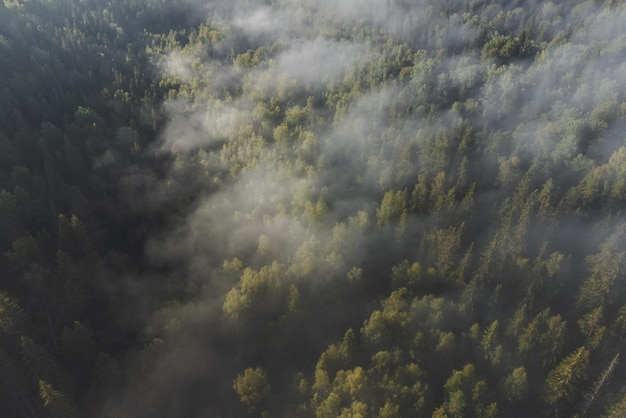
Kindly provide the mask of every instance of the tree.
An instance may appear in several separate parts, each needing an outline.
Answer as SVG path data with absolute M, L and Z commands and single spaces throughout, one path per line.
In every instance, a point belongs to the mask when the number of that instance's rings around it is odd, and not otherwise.
M 407 302 L 405 298 L 408 292 L 404 288 L 392 292 L 390 296 L 382 302 L 384 309 L 374 311 L 365 322 L 361 332 L 365 343 L 374 349 L 379 347 L 394 346 L 404 346 L 407 342 L 407 335 L 408 331 L 407 326 L 409 319 Z
M 587 308 L 594 308 L 608 304 L 613 304 L 626 290 L 626 286 L 623 285 L 619 279 L 626 271 L 626 224 L 616 225 L 615 230 L 600 247 L 600 252 L 587 257 L 585 260 L 589 266 L 591 275 L 588 277 L 580 288 L 577 302 L 579 306 Z
M 464 225 L 462 222 L 459 226 L 442 229 L 438 229 L 432 232 L 427 235 L 425 244 L 429 250 L 429 254 L 437 273 L 442 280 L 450 280 L 449 274 L 457 264 L 459 260 L 459 254 L 461 246 L 461 239 Z
M 87 399 L 95 399 L 95 405 L 110 399 L 113 395 L 124 384 L 124 371 L 116 360 L 106 353 L 99 352 L 93 368 L 94 368 L 93 377 L 90 382 L 89 392 L 86 394 Z
M 386 228 L 392 224 L 400 221 L 406 213 L 406 190 L 398 190 L 394 191 L 390 191 L 386 192 L 379 207 L 376 211 L 379 227 Z
M 258 416 L 263 413 L 266 401 L 271 392 L 271 388 L 267 381 L 266 373 L 261 367 L 254 368 L 246 368 L 242 374 L 238 374 L 233 383 L 233 388 L 239 397 L 241 403 L 246 406 L 250 416 Z
M 544 393 L 544 398 L 548 404 L 554 408 L 554 415 L 558 417 L 566 402 L 571 401 L 576 393 L 578 386 L 586 376 L 590 353 L 585 347 L 580 347 L 560 362 L 548 375 L 546 379 Z
M 339 370 L 345 369 L 349 368 L 352 357 L 356 344 L 354 333 L 350 328 L 345 334 L 341 344 L 331 344 L 320 356 L 316 366 L 316 370 L 322 371 L 333 380 Z
M 18 219 L 18 210 L 15 198 L 11 193 L 3 189 L 0 189 L 0 217 L 3 221 L 0 224 L 0 248 L 3 248 L 17 238 L 20 230 Z
M 4 291 L 0 291 L 0 340 L 5 349 L 19 341 L 19 337 L 23 334 L 27 334 L 33 331 L 34 324 L 32 324 L 23 309 L 19 306 L 17 302 Z
M 39 392 L 45 408 L 48 412 L 51 418 L 73 418 L 76 414 L 76 409 L 72 402 L 67 399 L 63 394 L 58 391 L 50 384 L 43 380 L 39 380 Z
M 66 396 L 72 392 L 72 385 L 58 361 L 43 347 L 31 338 L 26 336 L 21 336 L 21 354 L 23 363 L 33 383 L 37 383 L 40 380 L 45 381 Z
M 11 416 L 22 417 L 35 417 L 40 409 L 39 399 L 32 396 L 32 384 L 29 384 L 29 379 L 23 366 L 19 359 L 11 355 L 0 345 L 0 389 L 0 404 L 3 408 L 3 412 Z
M 378 413 L 378 418 L 394 418 L 400 416 L 400 408 L 398 405 L 394 405 L 390 400 L 387 400 L 384 406 L 380 408 L 379 412 Z
M 514 402 L 522 400 L 526 395 L 528 391 L 528 386 L 529 386 L 527 374 L 525 368 L 522 366 L 513 370 L 506 378 L 504 382 L 504 392 L 507 400 Z
M 525 58 L 536 54 L 539 49 L 533 41 L 528 39 L 524 30 L 521 37 L 513 37 L 509 35 L 500 35 L 496 33 L 484 46 L 482 50 L 482 55 L 483 59 L 496 58 L 499 63 L 502 64 L 506 63 L 513 59 Z
M 606 408 L 606 412 L 600 417 L 604 418 L 624 418 L 626 409 L 626 395 L 622 395 L 616 402 Z
M 240 318 L 252 314 L 261 315 L 266 318 L 281 312 L 287 310 L 287 289 L 284 285 L 284 266 L 278 262 L 274 261 L 271 265 L 262 267 L 259 271 L 249 268 L 245 268 L 242 273 L 239 283 L 227 292 L 223 306 L 223 311 L 227 317 L 234 318 Z M 281 306 L 281 300 L 283 301 L 285 306 Z
M 404 260 L 397 265 L 392 267 L 392 282 L 395 289 L 405 288 L 414 291 L 418 291 L 422 289 L 428 289 L 435 284 L 440 283 L 437 279 L 437 273 L 435 269 L 431 268 L 425 270 L 420 263 L 416 262 L 410 264 L 408 260 Z
M 75 321 L 71 329 L 67 327 L 62 332 L 60 344 L 61 353 L 65 363 L 72 372 L 73 381 L 77 383 L 81 389 L 88 386 L 93 374 L 93 368 L 97 355 L 97 346 L 90 331 L 79 321 Z
M 606 329 L 606 327 L 602 325 L 603 319 L 603 306 L 593 309 L 593 310 L 582 316 L 578 323 L 580 331 L 587 339 L 587 346 L 592 349 L 597 348 L 601 341 Z
M 442 406 L 436 412 L 441 415 L 445 412 L 449 418 L 458 417 L 473 416 L 475 415 L 482 416 L 484 412 L 488 412 L 486 416 L 492 416 L 497 410 L 497 406 L 485 403 L 487 397 L 486 388 L 486 382 L 478 378 L 476 368 L 473 364 L 467 364 L 460 370 L 454 370 L 444 385 L 445 395 L 445 400 Z
M 499 328 L 499 323 L 496 319 L 490 326 L 485 329 L 481 343 L 485 358 L 487 360 L 495 367 L 499 367 L 503 359 L 502 358 L 503 347 L 500 343 Z
M 542 367 L 548 367 L 554 363 L 561 353 L 563 346 L 565 337 L 566 323 L 559 314 L 554 316 L 550 315 L 550 307 L 535 316 L 528 324 L 519 338 L 518 343 L 518 352 L 523 355 L 528 356 L 532 356 L 533 361 L 539 361 Z
M 600 392 L 609 381 L 618 363 L 619 357 L 619 352 L 613 358 L 607 367 L 603 371 L 596 379 L 593 384 L 589 390 L 585 395 L 584 405 L 582 409 L 582 416 L 585 416 L 590 409 L 594 404 L 597 399 Z

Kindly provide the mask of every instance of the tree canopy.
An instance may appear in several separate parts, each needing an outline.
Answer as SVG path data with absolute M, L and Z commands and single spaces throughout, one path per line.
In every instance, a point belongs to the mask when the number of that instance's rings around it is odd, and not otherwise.
M 261 0 L 199 2 L 188 0 L 5 0 L 0 3 L 0 326 L 0 409 L 12 417 L 408 417 L 620 416 L 626 402 L 625 371 L 617 361 L 626 345 L 626 139 L 626 80 L 623 72 L 625 7 L 614 1 L 556 0 L 545 2 L 357 0 L 353 1 Z

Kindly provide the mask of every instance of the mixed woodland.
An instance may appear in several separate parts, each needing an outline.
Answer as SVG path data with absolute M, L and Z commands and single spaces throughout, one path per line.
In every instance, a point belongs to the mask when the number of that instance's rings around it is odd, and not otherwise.
M 618 1 L 581 0 L 319 0 L 2 0 L 0 9 L 0 410 L 3 416 L 19 418 L 234 417 L 580 417 L 626 417 L 626 368 L 619 357 L 626 354 L 626 8 Z

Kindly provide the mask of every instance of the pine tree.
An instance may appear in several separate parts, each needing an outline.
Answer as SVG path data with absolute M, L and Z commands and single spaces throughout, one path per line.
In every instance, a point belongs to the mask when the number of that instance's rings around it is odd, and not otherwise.
M 238 374 L 233 383 L 233 388 L 239 397 L 241 403 L 247 407 L 248 413 L 252 416 L 258 416 L 263 413 L 265 403 L 271 391 L 270 385 L 268 384 L 266 375 L 264 370 L 260 367 L 253 369 L 248 367 L 242 374 Z
M 547 376 L 545 385 L 544 396 L 547 403 L 554 408 L 554 416 L 560 416 L 560 411 L 566 402 L 571 401 L 576 393 L 578 386 L 586 376 L 590 353 L 585 347 L 579 347 L 576 351 L 569 355 L 554 368 Z
M 39 380 L 39 391 L 44 407 L 48 411 L 50 418 L 73 418 L 76 414 L 76 409 L 72 402 L 69 401 L 63 394 L 58 391 L 50 384 L 43 380 Z
M 603 388 L 609 381 L 618 363 L 619 357 L 619 353 L 615 355 L 610 363 L 596 379 L 593 384 L 589 390 L 585 395 L 581 416 L 585 416 L 591 409 L 597 399 L 600 392 Z
M 519 401 L 523 399 L 526 395 L 528 391 L 528 386 L 529 386 L 527 374 L 525 369 L 523 366 L 515 369 L 507 376 L 504 382 L 504 389 L 505 395 L 507 400 L 512 401 Z

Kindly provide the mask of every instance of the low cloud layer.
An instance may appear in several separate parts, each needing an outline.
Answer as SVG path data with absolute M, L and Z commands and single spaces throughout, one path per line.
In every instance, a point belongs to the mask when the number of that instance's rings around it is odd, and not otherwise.
M 121 395 L 122 405 L 134 406 L 133 397 L 153 399 L 173 398 L 164 410 L 184 416 L 203 416 L 209 407 L 200 403 L 200 410 L 174 404 L 193 381 L 214 382 L 207 374 L 231 373 L 237 358 L 227 365 L 213 364 L 212 353 L 228 329 L 189 336 L 179 329 L 199 330 L 205 324 L 220 328 L 224 295 L 240 277 L 224 279 L 224 260 L 244 259 L 258 271 L 272 260 L 287 264 L 285 277 L 324 282 L 354 274 L 355 268 L 392 253 L 391 258 L 433 252 L 427 248 L 394 247 L 401 238 L 414 245 L 429 231 L 448 228 L 434 215 L 404 216 L 420 174 L 430 177 L 424 200 L 438 188 L 467 192 L 471 185 L 464 185 L 463 169 L 487 183 L 474 197 L 476 210 L 492 211 L 492 205 L 537 162 L 551 161 L 562 175 L 578 183 L 580 168 L 592 161 L 603 165 L 624 141 L 621 122 L 608 119 L 624 101 L 626 88 L 621 32 L 626 12 L 619 6 L 614 14 L 593 15 L 593 7 L 585 4 L 567 13 L 553 3 L 518 4 L 538 12 L 537 21 L 553 22 L 549 27 L 534 26 L 537 33 L 523 33 L 522 13 L 512 6 L 476 7 L 474 22 L 462 15 L 462 2 L 377 0 L 340 2 L 287 0 L 270 5 L 251 3 L 248 9 L 212 2 L 209 15 L 226 28 L 224 39 L 205 48 L 231 54 L 231 62 L 215 63 L 205 50 L 187 56 L 180 47 L 163 60 L 164 77 L 179 79 L 183 85 L 205 83 L 200 95 L 169 99 L 164 106 L 168 119 L 157 150 L 194 167 L 211 187 L 200 188 L 187 213 L 174 226 L 150 241 L 146 250 L 150 258 L 183 266 L 176 279 L 190 282 L 190 301 L 155 313 L 154 326 L 146 335 L 174 335 L 182 340 L 155 350 L 157 370 Z M 481 49 L 471 46 L 494 33 L 508 34 L 513 41 L 527 36 L 539 51 L 537 55 L 502 63 L 481 55 Z M 449 133 L 471 124 L 484 135 L 466 140 L 479 143 L 476 153 L 460 156 L 458 161 L 442 161 L 441 155 L 456 156 Z M 571 220 L 553 234 L 556 249 L 566 250 L 579 223 Z M 385 68 L 393 49 L 409 48 L 409 61 L 378 75 L 372 68 Z M 261 45 L 267 49 L 249 69 L 235 59 L 239 54 L 252 56 Z M 480 251 L 488 246 L 490 229 L 474 231 Z M 163 317 L 170 314 L 180 322 L 174 332 L 163 326 Z M 376 83 L 342 83 L 364 73 Z M 490 33 L 480 22 L 481 17 L 500 25 Z M 400 202 L 385 215 L 383 200 Z M 163 383 L 171 374 L 180 386 L 173 389 Z M 193 367 L 180 357 L 204 357 Z M 357 38 L 361 27 L 373 38 Z M 446 212 L 445 202 L 434 202 L 440 212 Z M 390 38 L 384 46 L 374 36 Z M 171 179 L 180 179 L 176 164 Z M 159 180 L 155 190 L 168 189 Z M 160 413 L 155 408 L 139 417 Z M 301 126 L 311 127 L 309 132 L 296 131 Z M 233 376 L 224 378 L 228 387 Z M 246 48 L 235 49 L 243 41 Z M 142 384 L 150 394 L 138 389 Z

